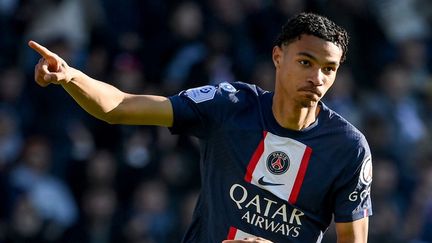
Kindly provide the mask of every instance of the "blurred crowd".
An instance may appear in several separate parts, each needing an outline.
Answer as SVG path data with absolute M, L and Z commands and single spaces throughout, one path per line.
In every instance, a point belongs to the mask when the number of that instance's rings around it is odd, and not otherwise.
M 228 81 L 243 81 L 253 83 L 269 90 L 273 89 L 274 71 L 271 56 L 273 42 L 283 23 L 291 16 L 302 11 L 311 11 L 327 16 L 348 30 L 351 36 L 347 62 L 341 67 L 334 86 L 325 98 L 325 103 L 343 115 L 366 135 L 372 150 L 374 165 L 374 180 L 372 190 L 374 214 L 370 220 L 369 243 L 432 242 L 432 2 L 428 0 L 193 0 L 186 1 L 164 0 L 0 0 L 0 243 L 79 243 L 164 243 L 179 242 L 190 220 L 200 187 L 199 149 L 195 138 L 171 135 L 168 129 L 156 127 L 109 125 L 90 116 L 80 109 L 61 87 L 53 85 L 41 89 L 33 80 L 33 69 L 39 58 L 26 44 L 29 39 L 36 40 L 61 56 L 70 64 L 94 78 L 110 83 L 126 92 L 165 95 L 173 95 L 186 88 Z M 332 225 L 323 242 L 335 242 L 335 233 Z

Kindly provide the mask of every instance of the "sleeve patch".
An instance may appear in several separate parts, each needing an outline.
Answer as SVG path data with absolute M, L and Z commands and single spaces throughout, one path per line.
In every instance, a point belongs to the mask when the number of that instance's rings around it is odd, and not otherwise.
M 220 83 L 219 86 L 222 89 L 230 93 L 236 92 L 237 91 L 236 88 L 227 82 L 222 82 L 224 83 Z
M 216 92 L 216 88 L 215 87 L 210 85 L 206 85 L 206 86 L 199 87 L 186 90 L 184 94 L 190 99 L 196 103 L 199 103 L 214 99 L 214 97 Z
M 372 181 L 372 162 L 370 157 L 367 157 L 363 163 L 362 166 L 360 176 L 360 181 L 365 185 L 369 185 Z

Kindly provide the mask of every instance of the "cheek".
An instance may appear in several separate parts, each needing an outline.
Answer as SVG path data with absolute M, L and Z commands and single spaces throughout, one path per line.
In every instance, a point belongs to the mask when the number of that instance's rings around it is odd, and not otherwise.
M 326 92 L 333 86 L 335 79 L 333 76 L 332 78 L 330 78 L 326 81 L 324 85 L 325 91 Z
M 307 76 L 307 72 L 303 69 L 302 69 L 295 65 L 291 63 L 286 65 L 283 68 L 283 78 L 291 82 L 297 82 L 306 78 Z

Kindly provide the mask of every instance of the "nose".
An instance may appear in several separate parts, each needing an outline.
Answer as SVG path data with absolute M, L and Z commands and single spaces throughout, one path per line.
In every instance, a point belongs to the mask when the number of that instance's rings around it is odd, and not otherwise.
M 321 69 L 315 69 L 311 72 L 309 80 L 310 80 L 311 84 L 312 83 L 316 86 L 320 86 L 324 84 L 325 75 L 323 73 Z

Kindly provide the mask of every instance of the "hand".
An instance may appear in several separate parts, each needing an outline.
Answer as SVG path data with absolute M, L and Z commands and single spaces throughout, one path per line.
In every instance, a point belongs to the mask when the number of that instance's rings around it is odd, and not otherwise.
M 223 243 L 274 243 L 270 241 L 259 237 L 257 238 L 246 238 L 242 240 L 225 240 L 221 242 Z
M 66 84 L 72 80 L 72 73 L 73 69 L 69 67 L 65 61 L 56 54 L 52 52 L 45 47 L 33 41 L 29 41 L 28 45 L 42 56 L 38 63 L 35 67 L 34 75 L 36 83 L 43 87 L 47 86 L 51 83 L 58 84 Z

